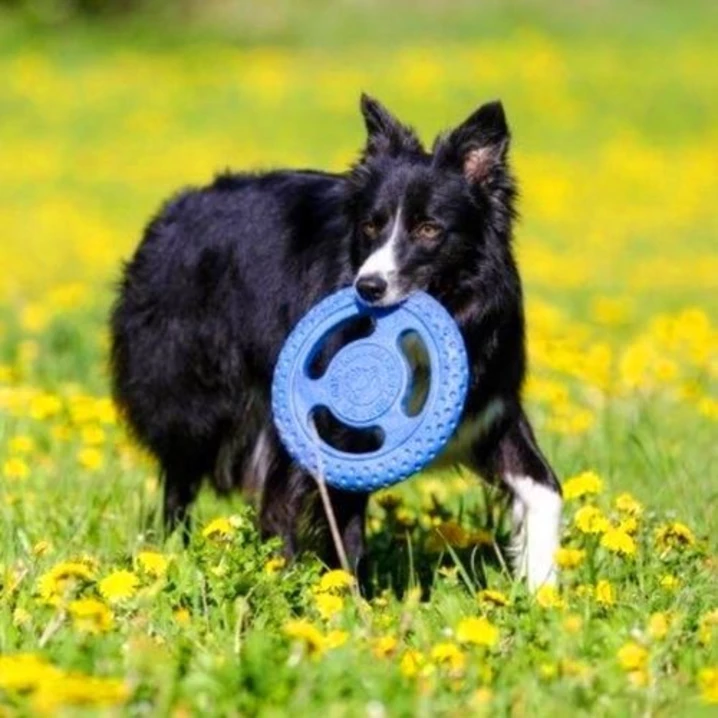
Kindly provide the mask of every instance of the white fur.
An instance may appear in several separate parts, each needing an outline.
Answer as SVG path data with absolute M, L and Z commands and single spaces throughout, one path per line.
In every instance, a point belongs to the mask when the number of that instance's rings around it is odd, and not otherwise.
M 375 306 L 389 306 L 399 301 L 402 297 L 397 281 L 398 277 L 398 264 L 396 250 L 401 224 L 401 215 L 402 209 L 400 205 L 395 216 L 390 235 L 386 242 L 369 256 L 362 265 L 357 274 L 356 281 L 371 275 L 378 275 L 387 282 L 387 291 L 380 301 L 376 302 Z
M 504 480 L 513 493 L 512 516 L 513 520 L 512 551 L 515 570 L 519 577 L 526 577 L 530 589 L 535 590 L 543 584 L 555 585 L 556 581 L 555 555 L 560 543 L 560 527 L 562 500 L 557 492 L 527 476 L 505 475 Z

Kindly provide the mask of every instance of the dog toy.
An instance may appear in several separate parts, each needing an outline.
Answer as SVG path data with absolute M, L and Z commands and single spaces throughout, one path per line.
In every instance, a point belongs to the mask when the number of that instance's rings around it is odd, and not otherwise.
M 313 475 L 322 477 L 329 486 L 349 491 L 368 492 L 395 484 L 417 472 L 432 460 L 453 434 L 461 415 L 468 386 L 468 360 L 462 337 L 456 324 L 443 306 L 426 293 L 414 293 L 402 303 L 390 308 L 375 308 L 363 304 L 351 287 L 334 293 L 316 305 L 300 320 L 287 339 L 280 353 L 273 377 L 272 404 L 274 420 L 281 439 L 292 458 Z M 329 411 L 337 421 L 351 429 L 371 430 L 384 439 L 379 447 L 366 453 L 352 453 L 335 448 L 319 436 L 313 417 L 319 407 Z M 407 409 L 407 400 L 412 388 L 412 368 L 401 348 L 402 337 L 415 332 L 423 343 L 429 358 L 430 383 L 425 402 L 418 414 L 411 416 Z M 357 317 L 369 319 L 375 327 L 370 335 L 350 342 L 338 350 L 320 377 L 311 368 L 331 335 Z

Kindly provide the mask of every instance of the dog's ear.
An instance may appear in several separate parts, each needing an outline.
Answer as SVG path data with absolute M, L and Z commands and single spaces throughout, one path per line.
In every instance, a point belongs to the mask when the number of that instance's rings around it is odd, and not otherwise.
M 494 101 L 483 105 L 478 109 L 461 125 L 449 133 L 438 138 L 434 147 L 435 162 L 437 166 L 452 167 L 462 172 L 467 180 L 472 184 L 483 184 L 505 169 L 506 157 L 509 145 L 510 135 L 503 107 L 500 101 Z
M 400 122 L 380 103 L 363 92 L 360 101 L 360 106 L 367 130 L 367 142 L 364 154 L 366 156 L 384 153 L 394 156 L 404 153 L 411 153 L 424 152 L 421 143 L 413 130 Z

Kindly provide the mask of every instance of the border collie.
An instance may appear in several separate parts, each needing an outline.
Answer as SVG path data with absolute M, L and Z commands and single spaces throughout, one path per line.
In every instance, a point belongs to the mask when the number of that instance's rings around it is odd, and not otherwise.
M 314 304 L 334 291 L 352 284 L 366 303 L 390 306 L 417 290 L 427 291 L 446 307 L 460 327 L 469 353 L 471 379 L 462 422 L 453 447 L 462 446 L 460 460 L 488 479 L 501 481 L 512 497 L 512 553 L 516 574 L 526 577 L 531 588 L 555 580 L 554 553 L 558 546 L 561 503 L 560 485 L 538 445 L 519 399 L 526 366 L 522 289 L 511 246 L 516 189 L 508 164 L 509 130 L 500 102 L 485 103 L 457 128 L 438 137 L 428 151 L 415 134 L 375 100 L 363 94 L 360 102 L 368 139 L 357 163 L 344 173 L 287 170 L 256 174 L 223 174 L 206 188 L 186 190 L 170 200 L 149 224 L 134 257 L 127 263 L 111 321 L 113 386 L 116 401 L 137 439 L 159 459 L 164 485 L 164 517 L 169 529 L 184 521 L 205 476 L 220 493 L 239 487 L 257 496 L 261 534 L 281 537 L 288 556 L 307 546 L 307 536 L 324 536 L 318 550 L 329 563 L 337 563 L 314 479 L 289 459 L 272 424 L 269 389 L 278 352 L 292 327 Z M 355 569 L 364 552 L 365 495 L 329 489 L 336 519 L 349 561 Z

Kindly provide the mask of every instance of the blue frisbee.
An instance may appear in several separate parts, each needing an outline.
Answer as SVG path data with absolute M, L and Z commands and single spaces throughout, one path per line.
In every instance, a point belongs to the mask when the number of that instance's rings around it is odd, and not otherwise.
M 352 287 L 334 293 L 313 307 L 300 321 L 289 335 L 280 353 L 273 377 L 272 404 L 274 420 L 282 441 L 292 458 L 313 475 L 320 476 L 330 486 L 355 492 L 369 492 L 398 483 L 417 472 L 434 459 L 455 431 L 462 412 L 468 386 L 468 358 L 462 337 L 455 322 L 443 306 L 426 293 L 415 293 L 400 304 L 389 308 L 373 308 L 362 303 Z M 351 429 L 374 431 L 379 445 L 364 453 L 352 453 L 335 448 L 319 436 L 313 418 L 319 409 L 330 412 L 335 421 Z M 406 334 L 416 334 L 424 345 L 429 362 L 430 381 L 426 398 L 419 412 L 413 416 L 407 404 L 412 388 L 412 369 L 401 343 Z M 346 344 L 333 356 L 321 375 L 317 376 L 313 364 L 337 329 L 359 317 L 368 317 L 374 329 L 369 335 Z

